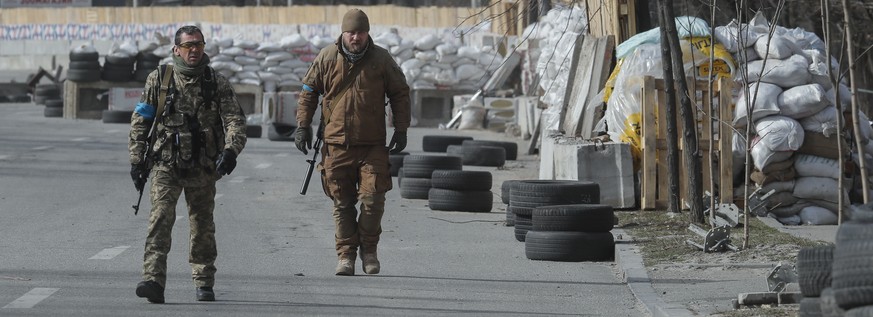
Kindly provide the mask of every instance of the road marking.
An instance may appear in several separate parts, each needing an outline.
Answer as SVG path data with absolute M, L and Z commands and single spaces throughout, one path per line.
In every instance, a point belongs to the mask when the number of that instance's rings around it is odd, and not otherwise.
M 286 157 L 290 156 L 290 153 L 278 153 L 280 154 L 276 154 L 275 156 L 280 157 Z
M 103 250 L 98 253 L 90 258 L 90 260 L 109 260 L 120 254 L 131 246 L 116 246 L 118 247 L 108 248 Z
M 5 160 L 9 158 L 9 155 L 0 155 L 0 160 Z
M 259 169 L 264 169 L 268 168 L 273 164 L 269 163 L 263 163 L 259 164 L 254 168 Z
M 47 150 L 52 148 L 52 146 L 38 146 L 40 147 L 35 147 L 31 149 L 37 151 Z
M 110 130 L 105 131 L 106 133 L 111 134 L 117 133 L 121 131 L 117 129 L 112 129 Z
M 22 296 L 10 303 L 3 307 L 3 309 L 12 308 L 31 308 L 33 307 L 43 300 L 47 298 L 60 289 L 58 288 L 34 288 Z
M 218 199 L 224 196 L 224 194 L 216 194 L 215 197 L 215 199 Z
M 244 181 L 247 177 L 245 176 L 237 176 L 230 180 L 229 182 L 234 183 L 240 183 Z
M 77 138 L 70 140 L 74 142 L 80 142 L 87 141 L 91 138 L 85 137 L 79 137 L 81 138 Z

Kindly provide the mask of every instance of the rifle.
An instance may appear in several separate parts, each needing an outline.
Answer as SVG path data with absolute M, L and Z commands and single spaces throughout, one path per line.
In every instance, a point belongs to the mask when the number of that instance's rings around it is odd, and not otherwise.
M 312 159 L 306 161 L 309 165 L 309 166 L 300 194 L 305 195 L 307 191 L 315 166 L 317 157 L 322 144 L 322 140 L 323 130 L 324 124 L 320 124 L 318 130 L 316 134 L 316 140 L 313 146 L 313 155 Z
M 155 139 L 155 131 L 166 106 L 172 106 L 173 100 L 173 93 L 168 96 L 169 90 L 169 84 L 172 77 L 173 69 L 173 65 L 163 65 L 159 68 L 163 75 L 159 95 L 159 105 L 156 111 L 145 142 L 145 147 L 142 154 L 143 162 L 146 168 L 139 177 L 147 181 L 151 168 L 151 155 L 150 151 Z M 143 189 L 139 190 L 139 197 L 137 201 L 137 204 L 132 206 L 135 215 L 137 215 L 145 187 L 145 181 L 143 184 Z
M 139 191 L 139 196 L 136 205 L 131 206 L 134 210 L 134 214 L 137 215 L 141 202 L 145 187 L 145 183 L 147 182 L 148 176 L 150 174 L 150 170 L 149 166 L 151 162 L 150 161 L 149 149 L 151 146 L 150 142 L 146 141 L 146 146 L 143 152 L 144 166 L 146 166 L 146 170 L 140 176 L 139 174 L 140 179 L 144 179 L 147 181 L 143 183 L 143 187 Z

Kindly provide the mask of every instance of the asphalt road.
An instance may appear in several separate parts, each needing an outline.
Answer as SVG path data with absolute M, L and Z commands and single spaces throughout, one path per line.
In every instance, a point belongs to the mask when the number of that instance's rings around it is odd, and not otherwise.
M 357 277 L 334 276 L 335 258 L 330 201 L 320 192 L 320 182 L 316 177 L 307 196 L 297 194 L 307 165 L 291 143 L 250 139 L 234 173 L 219 181 L 215 215 L 219 256 L 217 262 L 216 303 L 196 302 L 187 259 L 187 211 L 183 201 L 178 206 L 173 248 L 169 257 L 166 305 L 150 304 L 133 294 L 140 277 L 149 203 L 146 197 L 139 215 L 135 216 L 131 207 L 137 196 L 129 177 L 126 124 L 105 124 L 97 120 L 43 118 L 43 107 L 30 104 L 0 104 L 0 316 L 124 316 L 147 315 L 172 316 L 291 316 L 638 316 L 643 315 L 627 286 L 617 276 L 615 263 L 569 263 L 526 260 L 523 243 L 514 240 L 512 228 L 503 226 L 505 207 L 499 200 L 501 180 L 536 177 L 537 158 L 523 155 L 504 169 L 478 168 L 494 172 L 494 208 L 490 214 L 431 211 L 424 200 L 401 199 L 397 187 L 388 194 L 379 254 L 383 267 L 380 275 L 364 276 L 358 261 Z M 411 129 L 409 151 L 421 151 L 421 135 L 459 133 L 432 129 Z M 499 134 L 479 131 L 467 133 L 478 139 L 510 140 Z

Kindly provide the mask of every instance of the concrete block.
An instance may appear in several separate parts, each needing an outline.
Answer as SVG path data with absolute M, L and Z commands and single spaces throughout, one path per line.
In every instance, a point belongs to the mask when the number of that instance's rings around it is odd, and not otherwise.
M 773 304 L 777 304 L 779 297 L 778 293 L 774 292 L 756 292 L 754 293 L 740 293 L 737 298 L 738 304 L 743 305 L 752 305 Z
M 629 208 L 634 206 L 635 201 L 633 168 L 630 147 L 627 143 L 610 142 L 601 144 L 591 143 L 579 146 L 576 155 L 577 164 L 578 180 L 588 180 L 596 182 L 600 185 L 601 193 L 601 203 L 613 206 L 615 208 Z
M 541 134 L 541 139 L 539 152 L 540 154 L 540 160 L 539 179 L 551 180 L 556 178 L 554 176 L 555 149 L 557 140 L 556 131 L 544 131 Z
M 23 40 L 4 40 L 3 45 L 0 45 L 0 56 L 11 56 L 24 55 L 25 49 L 24 51 L 25 45 Z

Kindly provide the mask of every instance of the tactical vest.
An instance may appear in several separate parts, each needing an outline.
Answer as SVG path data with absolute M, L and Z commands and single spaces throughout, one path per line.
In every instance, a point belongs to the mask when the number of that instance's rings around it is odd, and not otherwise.
M 181 109 L 175 104 L 178 99 L 178 91 L 172 73 L 167 90 L 164 111 L 159 122 L 157 139 L 155 143 L 155 160 L 174 167 L 184 175 L 190 169 L 199 166 L 211 170 L 215 170 L 215 162 L 224 146 L 224 129 L 222 123 L 220 109 L 220 100 L 215 100 L 217 85 L 214 69 L 207 66 L 201 79 L 201 92 L 202 102 L 198 104 L 192 109 Z M 162 78 L 166 70 L 166 65 L 161 65 L 158 78 Z

